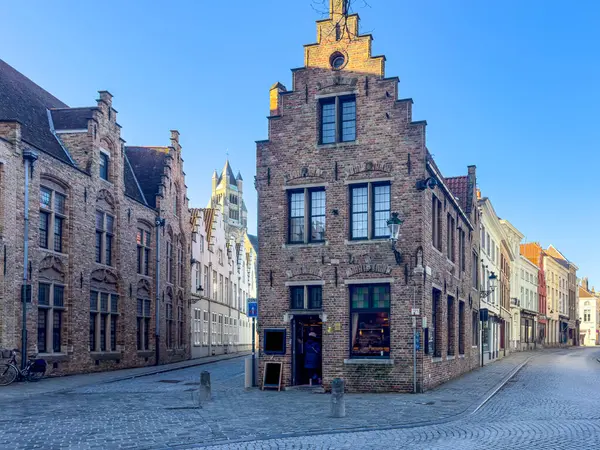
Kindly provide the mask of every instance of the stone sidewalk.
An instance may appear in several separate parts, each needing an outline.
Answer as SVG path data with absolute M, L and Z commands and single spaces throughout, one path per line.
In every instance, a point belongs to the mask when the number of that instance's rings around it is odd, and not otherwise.
M 15 399 L 20 399 L 24 397 L 42 394 L 54 393 L 90 385 L 115 382 L 179 370 L 192 367 L 248 356 L 252 352 L 238 352 L 240 353 L 226 354 L 188 360 L 170 364 L 124 369 L 113 371 L 45 378 L 36 382 L 15 382 L 8 386 L 0 387 L 0 401 Z
M 180 364 L 207 364 L 200 367 L 190 366 L 178 369 L 172 365 L 102 374 L 76 376 L 13 386 L 8 394 L 0 387 L 0 441 L 9 448 L 24 449 L 38 445 L 50 449 L 87 449 L 138 448 L 142 449 L 195 448 L 199 446 L 224 445 L 254 441 L 346 432 L 410 428 L 428 424 L 439 424 L 469 415 L 504 383 L 533 355 L 546 354 L 550 352 L 517 353 L 472 372 L 423 394 L 346 394 L 347 417 L 339 419 L 329 417 L 331 395 L 295 390 L 278 392 L 244 388 L 244 360 L 240 358 L 211 362 L 207 359 Z M 196 401 L 201 370 L 210 370 L 213 401 L 200 405 Z M 152 370 L 162 370 L 151 375 Z

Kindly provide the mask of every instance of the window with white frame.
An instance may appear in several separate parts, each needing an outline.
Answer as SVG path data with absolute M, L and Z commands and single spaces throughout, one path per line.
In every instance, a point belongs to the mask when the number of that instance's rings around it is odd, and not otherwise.
M 194 323 L 192 329 L 194 336 L 194 345 L 202 345 L 202 311 L 194 307 Z
M 217 345 L 217 315 L 216 313 L 212 313 L 212 318 L 211 316 L 212 321 L 211 334 L 211 344 L 213 345 Z
M 223 343 L 224 345 L 228 345 L 229 341 L 229 320 L 228 316 L 224 316 L 223 321 L 224 319 L 224 330 L 223 334 L 224 336 Z
M 202 345 L 208 345 L 208 337 L 209 319 L 209 315 L 208 311 L 204 310 L 202 312 Z
M 223 343 L 223 314 L 219 314 L 218 316 L 218 320 L 217 339 L 217 345 L 222 345 Z

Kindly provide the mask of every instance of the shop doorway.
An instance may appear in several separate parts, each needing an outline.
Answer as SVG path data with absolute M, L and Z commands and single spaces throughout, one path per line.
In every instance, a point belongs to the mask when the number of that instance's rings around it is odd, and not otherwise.
M 322 322 L 318 315 L 294 316 L 292 331 L 293 333 L 292 378 L 293 376 L 292 384 L 296 386 L 309 385 L 320 385 L 322 381 Z

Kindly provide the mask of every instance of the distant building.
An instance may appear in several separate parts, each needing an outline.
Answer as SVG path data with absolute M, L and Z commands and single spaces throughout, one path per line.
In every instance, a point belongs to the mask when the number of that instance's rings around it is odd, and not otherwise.
M 600 294 L 595 292 L 594 288 L 590 289 L 588 279 L 583 277 L 579 290 L 579 302 L 580 320 L 581 324 L 580 329 L 580 345 L 585 346 L 594 346 L 600 344 Z
M 239 171 L 236 177 L 233 172 L 228 159 L 220 175 L 215 170 L 212 177 L 212 192 L 208 207 L 218 209 L 222 212 L 223 221 L 225 225 L 225 233 L 228 238 L 233 237 L 237 243 L 243 242 L 247 233 L 247 209 L 243 197 L 243 178 Z
M 251 323 L 247 316 L 247 298 L 256 296 L 256 251 L 247 236 L 242 243 L 236 243 L 235 236 L 226 236 L 226 225 L 219 208 L 192 209 L 192 245 L 191 306 L 192 358 L 251 350 Z

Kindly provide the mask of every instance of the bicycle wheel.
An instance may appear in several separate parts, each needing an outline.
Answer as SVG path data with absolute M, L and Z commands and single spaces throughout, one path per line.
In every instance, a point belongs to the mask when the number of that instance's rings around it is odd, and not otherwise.
M 27 376 L 27 380 L 30 381 L 37 381 L 41 379 L 45 374 L 45 372 L 29 372 Z
M 18 375 L 18 371 L 13 365 L 7 364 L 0 364 L 0 386 L 5 386 L 10 384 L 16 379 Z

